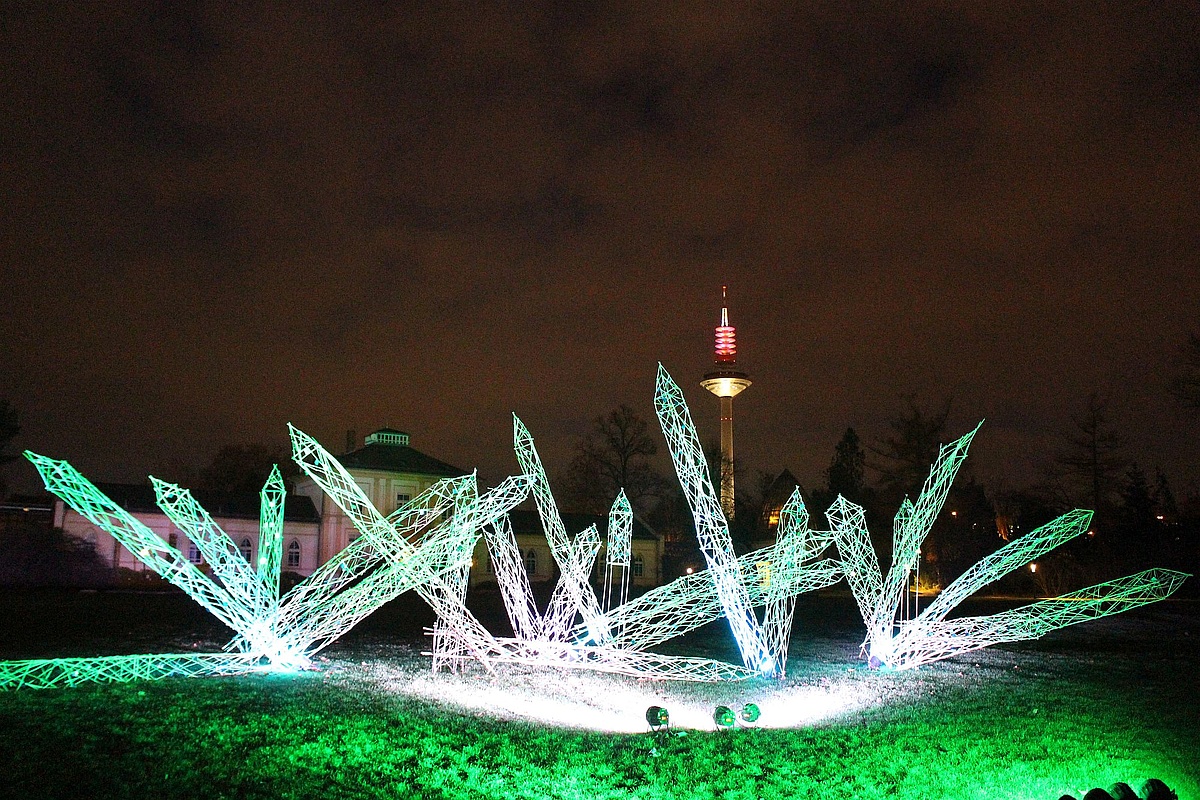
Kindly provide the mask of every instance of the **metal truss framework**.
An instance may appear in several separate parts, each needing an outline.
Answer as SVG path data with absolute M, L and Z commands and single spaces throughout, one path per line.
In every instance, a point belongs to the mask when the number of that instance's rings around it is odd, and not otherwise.
M 608 539 L 606 553 L 606 568 L 604 582 L 604 601 L 603 606 L 606 613 L 611 609 L 613 583 L 617 583 L 617 604 L 622 605 L 628 601 L 628 597 L 632 557 L 631 548 L 633 517 L 632 510 L 623 487 L 615 500 L 608 516 Z
M 514 477 L 480 498 L 475 490 L 475 476 L 442 480 L 385 519 L 378 513 L 336 461 L 306 434 L 291 429 L 296 459 L 306 471 L 354 488 L 339 497 L 354 508 L 364 534 L 280 599 L 278 592 L 281 557 L 284 489 L 277 470 L 273 471 L 262 492 L 260 559 L 250 566 L 230 538 L 184 488 L 151 478 L 161 508 L 174 525 L 185 532 L 209 564 L 213 575 L 207 575 L 163 539 L 97 489 L 69 464 L 27 452 L 50 491 L 217 617 L 236 633 L 223 654 L 140 655 L 0 662 L 0 688 L 65 686 L 87 681 L 127 680 L 182 675 L 225 674 L 265 669 L 292 669 L 310 666 L 311 657 L 386 602 L 411 589 L 419 589 L 428 600 L 450 595 L 445 588 L 469 567 L 470 552 L 480 527 L 494 522 L 523 499 L 526 492 L 524 479 Z M 439 615 L 453 619 L 462 603 L 435 603 Z
M 713 489 L 705 457 L 680 388 L 660 364 L 656 381 L 655 407 L 679 479 L 693 514 L 699 544 L 723 610 L 730 624 L 745 666 L 753 672 L 781 675 L 781 668 L 771 657 L 764 633 L 755 616 L 738 568 L 727 521 L 718 497 Z
M 27 452 L 51 492 L 228 625 L 236 634 L 223 653 L 144 655 L 0 662 L 0 688 L 68 686 L 88 681 L 114 681 L 308 667 L 312 657 L 384 603 L 414 590 L 437 614 L 432 633 L 433 667 L 455 670 L 474 661 L 491 673 L 504 664 L 592 670 L 671 680 L 716 681 L 783 675 L 797 596 L 847 579 L 868 630 L 864 647 L 872 664 L 905 669 L 1004 641 L 1034 638 L 1048 631 L 1163 599 L 1178 589 L 1187 575 L 1157 568 L 996 615 L 946 620 L 957 605 L 980 588 L 1086 530 L 1092 513 L 1072 511 L 974 564 L 917 617 L 908 618 L 908 591 L 925 541 L 977 429 L 943 448 L 916 503 L 905 500 L 894 521 L 892 562 L 885 576 L 871 542 L 862 508 L 839 496 L 826 514 L 831 530 L 814 532 L 798 489 L 782 507 L 776 544 L 738 557 L 682 392 L 660 364 L 654 404 L 709 567 L 628 600 L 633 512 L 622 490 L 609 512 L 602 598 L 590 583 L 602 543 L 595 525 L 569 536 L 528 428 L 514 415 L 514 448 L 521 472 L 481 495 L 474 475 L 443 480 L 385 517 L 337 460 L 308 435 L 289 425 L 294 460 L 362 534 L 288 593 L 279 598 L 285 489 L 275 468 L 261 494 L 259 560 L 249 565 L 230 537 L 184 488 L 151 477 L 158 503 L 173 525 L 185 532 L 210 566 L 211 576 L 106 496 L 68 464 Z M 531 495 L 560 576 L 545 610 L 538 609 L 508 515 L 511 509 Z M 514 634 L 495 637 L 465 606 L 472 553 L 482 535 Z M 648 649 L 724 616 L 743 657 L 741 666 L 712 659 L 655 654 Z M 839 555 L 821 558 L 835 544 Z
M 863 646 L 871 665 L 907 669 L 1003 642 L 1033 639 L 1059 628 L 1124 611 L 1167 598 L 1181 586 L 1187 574 L 1165 569 L 1153 569 L 994 615 L 946 620 L 949 613 L 968 597 L 994 581 L 1088 530 L 1093 512 L 1076 509 L 1015 540 L 977 562 L 941 592 L 934 601 L 913 618 L 907 618 L 906 593 L 919 563 L 920 549 L 946 499 L 946 495 L 978 427 L 942 449 L 915 504 L 905 499 L 894 521 L 892 565 L 884 577 L 867 530 L 863 509 L 839 496 L 827 514 L 846 577 L 869 632 Z
M 514 416 L 514 448 L 561 576 L 544 614 L 539 614 L 511 527 L 506 520 L 484 528 L 488 552 L 515 636 L 508 638 L 478 636 L 478 629 L 451 624 L 439 616 L 433 651 L 435 669 L 456 659 L 478 658 L 490 670 L 503 663 L 595 670 L 674 680 L 710 681 L 740 679 L 757 674 L 782 675 L 796 594 L 834 584 L 841 576 L 840 566 L 832 559 L 816 560 L 831 542 L 831 535 L 808 530 L 807 515 L 798 492 L 787 503 L 778 544 L 737 558 L 681 391 L 660 367 L 656 404 L 681 481 L 686 489 L 711 568 L 653 589 L 634 600 L 626 600 L 633 517 L 625 492 L 619 493 L 610 512 L 602 603 L 598 601 L 589 581 L 599 549 L 599 536 L 593 525 L 570 538 L 565 528 L 528 428 Z M 740 666 L 709 659 L 656 655 L 647 649 L 724 616 L 731 619 L 735 634 L 746 638 L 751 656 Z M 615 571 L 621 570 L 620 601 L 612 605 Z M 754 615 L 755 606 L 767 606 L 761 624 Z M 333 497 L 340 487 L 322 485 Z
M 68 687 L 89 683 L 126 682 L 138 680 L 157 680 L 168 677 L 201 677 L 244 674 L 256 670 L 258 666 L 257 658 L 245 653 L 186 653 L 182 654 L 130 655 L 100 657 L 48 659 L 0 662 L 0 689 L 42 689 Z

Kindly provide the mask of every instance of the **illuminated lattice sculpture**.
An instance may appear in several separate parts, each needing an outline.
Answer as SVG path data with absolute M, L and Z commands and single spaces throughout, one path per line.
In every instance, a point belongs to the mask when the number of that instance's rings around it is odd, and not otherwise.
M 757 674 L 782 675 L 796 595 L 837 582 L 841 566 L 833 559 L 816 560 L 830 542 L 830 535 L 811 532 L 798 492 L 785 507 L 778 544 L 739 558 L 734 554 L 726 521 L 714 492 L 693 425 L 678 387 L 660 367 L 656 404 L 674 461 L 690 502 L 711 568 L 682 578 L 626 602 L 633 518 L 626 496 L 620 491 L 610 513 L 603 602 L 598 601 L 589 580 L 599 549 L 599 536 L 594 526 L 568 536 L 531 435 L 522 422 L 514 416 L 514 448 L 534 501 L 560 576 L 545 613 L 539 615 L 510 525 L 506 519 L 484 528 L 490 558 L 515 636 L 483 639 L 440 618 L 435 631 L 435 667 L 452 658 L 479 658 L 490 670 L 501 663 L 603 671 L 673 680 L 709 681 L 742 679 Z M 716 660 L 654 654 L 649 648 L 724 616 L 731 618 L 740 645 L 750 654 L 740 666 Z M 613 574 L 622 570 L 618 604 L 612 605 Z M 753 609 L 760 606 L 767 608 L 760 624 Z
M 632 558 L 631 545 L 633 518 L 632 510 L 623 487 L 615 500 L 608 517 L 608 541 L 606 553 L 606 564 L 604 588 L 604 609 L 607 613 L 611 606 L 614 581 L 618 582 L 617 589 L 617 605 L 624 604 L 628 599 L 631 562 Z
M 346 489 L 336 498 L 365 534 L 282 597 L 278 594 L 285 491 L 278 470 L 274 469 L 261 495 L 260 560 L 249 565 L 230 538 L 184 488 L 152 478 L 159 505 L 175 526 L 184 531 L 210 565 L 212 576 L 207 575 L 172 546 L 98 490 L 69 464 L 27 452 L 49 489 L 82 516 L 111 535 L 142 562 L 189 595 L 237 634 L 222 654 L 161 654 L 0 662 L 0 688 L 42 688 L 86 682 L 159 678 L 171 675 L 221 675 L 263 669 L 291 669 L 309 666 L 312 655 L 327 646 L 381 605 L 414 588 L 444 616 L 461 626 L 470 626 L 455 581 L 465 573 L 480 528 L 495 521 L 525 497 L 524 480 L 512 479 L 479 498 L 474 476 L 442 480 L 386 518 L 377 512 L 337 462 L 308 436 L 292 428 L 293 448 L 302 468 Z
M 798 489 L 782 507 L 776 544 L 739 557 L 733 551 L 729 530 L 681 390 L 659 365 L 655 408 L 692 514 L 707 568 L 628 600 L 633 514 L 623 490 L 610 509 L 602 600 L 590 585 L 601 543 L 596 526 L 568 535 L 529 430 L 514 416 L 514 449 L 522 472 L 481 495 L 474 475 L 441 480 L 387 517 L 377 510 L 343 466 L 307 434 L 290 427 L 294 460 L 363 534 L 280 599 L 279 592 L 285 488 L 276 468 L 261 494 L 260 557 L 252 566 L 216 522 L 184 488 L 152 478 L 158 504 L 174 525 L 187 534 L 211 568 L 210 576 L 92 485 L 69 464 L 27 452 L 51 492 L 232 628 L 235 636 L 222 653 L 141 655 L 0 662 L 0 688 L 65 686 L 84 682 L 152 679 L 175 675 L 228 675 L 257 670 L 298 668 L 381 605 L 411 589 L 436 612 L 431 653 L 435 670 L 477 663 L 491 673 L 504 664 L 594 670 L 671 680 L 714 681 L 783 675 L 797 596 L 847 579 L 868 630 L 864 647 L 872 663 L 905 669 L 1004 641 L 1034 638 L 1052 630 L 1166 598 L 1188 577 L 1170 570 L 1151 570 L 995 615 L 946 620 L 951 609 L 980 588 L 1086 530 L 1091 512 L 1074 511 L 1007 545 L 970 568 L 921 613 L 909 617 L 908 593 L 922 547 L 976 431 L 943 448 L 916 503 L 905 500 L 894 521 L 892 565 L 884 576 L 867 532 L 864 509 L 839 496 L 827 513 L 830 531 L 813 531 Z M 560 576 L 544 613 L 538 610 L 508 513 L 531 494 Z M 483 536 L 514 636 L 494 636 L 465 606 L 472 552 Z M 722 617 L 727 619 L 743 660 L 740 665 L 712 659 L 656 654 L 650 648 Z M 820 557 L 836 543 L 838 558 Z
M 652 639 L 640 635 L 637 620 L 626 614 L 638 601 L 602 611 L 589 579 L 599 552 L 600 538 L 594 525 L 571 537 L 566 531 L 532 438 L 523 423 L 514 416 L 514 448 L 535 503 L 560 576 L 544 613 L 538 611 L 509 520 L 504 516 L 483 527 L 489 555 L 515 636 L 498 638 L 483 631 L 461 605 L 446 613 L 443 605 L 434 629 L 434 667 L 450 665 L 456 660 L 475 660 L 491 671 L 503 664 L 593 670 L 665 679 L 714 681 L 744 678 L 752 674 L 743 668 L 710 659 L 659 655 L 645 651 L 648 646 L 719 617 L 719 605 L 711 602 L 693 610 L 687 608 L 689 595 L 705 596 L 703 579 L 698 577 L 688 596 L 678 596 L 679 582 L 656 590 L 668 602 L 667 609 L 678 607 L 688 615 L 673 623 L 673 632 Z M 606 562 L 629 564 L 632 513 L 622 493 L 610 514 L 610 554 Z M 331 497 L 339 491 L 311 473 Z
M 979 427 L 942 449 L 915 504 L 905 499 L 894 521 L 892 565 L 884 577 L 867 531 L 863 509 L 839 496 L 827 514 L 847 578 L 869 632 L 863 646 L 871 665 L 907 669 L 999 643 L 1037 638 L 1052 630 L 1132 609 L 1171 596 L 1188 576 L 1172 570 L 1153 569 L 990 616 L 945 619 L 956 606 L 978 590 L 1089 529 L 1092 511 L 1074 510 L 1017 539 L 976 563 L 948 586 L 923 611 L 908 619 L 906 593 L 919 563 L 920 548 L 943 505 L 951 484 Z

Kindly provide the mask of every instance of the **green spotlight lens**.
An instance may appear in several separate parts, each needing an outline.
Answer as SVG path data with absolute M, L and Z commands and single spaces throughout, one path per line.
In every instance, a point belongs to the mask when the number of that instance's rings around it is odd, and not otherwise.
M 653 728 L 666 727 L 669 723 L 669 715 L 667 709 L 657 706 L 650 706 L 646 712 L 646 719 L 649 725 Z
M 742 708 L 740 716 L 743 721 L 747 723 L 753 723 L 757 721 L 761 714 L 759 707 L 753 703 L 747 703 Z
M 714 723 L 720 728 L 729 728 L 735 725 L 736 719 L 733 711 L 728 706 L 718 706 L 715 710 L 713 716 Z

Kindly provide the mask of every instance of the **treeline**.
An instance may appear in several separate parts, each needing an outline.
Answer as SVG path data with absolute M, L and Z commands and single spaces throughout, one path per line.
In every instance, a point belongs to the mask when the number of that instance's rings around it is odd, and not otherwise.
M 969 459 L 950 490 L 947 501 L 922 550 L 921 583 L 931 589 L 949 582 L 985 555 L 1075 507 L 1094 510 L 1093 525 L 1084 537 L 1065 545 L 1008 580 L 1013 591 L 1055 595 L 1152 566 L 1167 567 L 1194 573 L 1200 565 L 1200 496 L 1177 497 L 1167 476 L 1155 468 L 1151 473 L 1129 457 L 1108 397 L 1091 393 L 1060 436 L 1060 446 L 1022 488 L 984 485 L 973 473 Z M 931 410 L 906 397 L 901 411 L 887 421 L 886 434 L 865 444 L 853 427 L 845 429 L 818 486 L 803 487 L 788 470 L 751 479 L 738 475 L 735 514 L 730 526 L 735 545 L 741 553 L 770 542 L 781 506 L 798 487 L 816 527 L 839 494 L 864 507 L 879 555 L 885 560 L 890 553 L 893 518 L 903 499 L 917 497 L 943 444 L 956 436 L 945 429 L 952 409 L 949 399 Z M 558 481 L 564 508 L 603 515 L 620 488 L 624 488 L 640 518 L 666 540 L 665 574 L 672 576 L 703 565 L 692 527 L 691 513 L 677 483 L 662 474 L 654 461 L 658 451 L 649 423 L 625 405 L 595 419 L 589 433 L 578 443 L 572 465 Z M 1171 384 L 1182 402 L 1200 411 L 1200 380 Z M 714 445 L 710 454 L 710 474 L 719 476 L 719 453 Z M 1195 369 L 1200 375 L 1200 343 L 1193 337 L 1189 346 L 1195 350 Z
M 1200 561 L 1200 497 L 1177 498 L 1166 475 L 1156 469 L 1151 475 L 1128 456 L 1106 397 L 1093 392 L 1060 437 L 1061 444 L 1023 488 L 987 486 L 974 476 L 969 460 L 960 473 L 922 551 L 922 573 L 930 585 L 945 585 L 982 557 L 1073 508 L 1093 509 L 1093 523 L 1087 534 L 1040 559 L 1022 579 L 1042 594 L 1056 594 L 1156 565 L 1194 572 Z M 888 434 L 865 446 L 851 427 L 837 444 L 821 485 L 808 491 L 800 487 L 812 514 L 819 518 L 839 494 L 863 506 L 880 555 L 890 553 L 892 520 L 904 497 L 916 498 L 942 445 L 955 435 L 946 431 L 950 402 L 930 411 L 919 407 L 908 397 L 903 411 L 888 421 Z M 761 538 L 768 531 L 771 513 L 797 484 L 769 474 L 761 478 L 756 492 L 748 492 L 733 526 L 743 538 Z

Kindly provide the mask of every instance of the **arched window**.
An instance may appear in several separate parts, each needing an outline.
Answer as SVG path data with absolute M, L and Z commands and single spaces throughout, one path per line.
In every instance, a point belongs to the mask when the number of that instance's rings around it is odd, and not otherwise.
M 632 556 L 632 577 L 642 577 L 644 573 L 644 559 L 641 553 L 637 553 Z
M 299 567 L 301 560 L 301 547 L 298 541 L 294 539 L 287 545 L 286 556 L 286 566 L 291 567 Z
M 494 565 L 490 553 L 485 551 L 482 557 L 484 569 L 484 574 L 489 575 L 494 575 Z
M 527 574 L 532 576 L 537 574 L 537 551 L 533 548 L 531 548 L 526 551 L 524 559 Z
M 189 541 L 187 556 L 189 561 L 194 564 L 198 564 L 202 563 L 202 557 L 198 548 L 195 543 Z
M 252 561 L 252 544 L 249 538 L 243 538 L 239 545 L 239 550 L 243 558 L 248 562 Z

